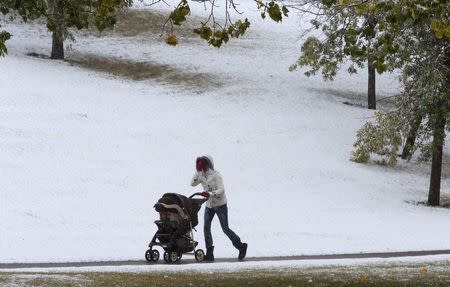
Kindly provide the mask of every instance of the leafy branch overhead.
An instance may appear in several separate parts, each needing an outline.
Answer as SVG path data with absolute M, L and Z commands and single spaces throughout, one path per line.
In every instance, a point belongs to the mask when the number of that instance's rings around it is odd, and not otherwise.
M 266 3 L 263 2 L 259 0 L 257 2 L 258 9 L 262 10 L 261 15 L 261 16 L 264 20 L 266 18 L 266 14 L 268 14 L 270 18 L 276 22 L 281 22 L 283 17 L 283 16 L 288 17 L 289 10 L 288 10 L 287 6 L 283 5 L 280 9 L 279 3 L 278 5 L 275 1 L 273 1 Z
M 233 10 L 241 16 L 242 12 L 238 11 L 234 0 L 225 0 L 224 9 L 225 19 L 220 20 L 217 16 L 217 6 L 214 0 L 204 1 L 209 2 L 210 8 L 210 13 L 208 17 L 205 21 L 201 22 L 199 26 L 192 31 L 209 44 L 218 48 L 229 41 L 232 38 L 238 38 L 245 34 L 250 25 L 250 23 L 247 18 L 233 21 L 230 10 Z M 178 40 L 174 32 L 174 25 L 179 26 L 185 22 L 190 12 L 189 4 L 187 0 L 182 0 L 171 13 L 166 21 L 163 28 L 163 32 L 166 31 L 166 43 L 174 46 L 178 44 Z M 285 5 L 281 6 L 274 1 L 264 2 L 256 0 L 257 8 L 262 10 L 261 15 L 263 19 L 268 15 L 273 20 L 281 23 L 283 16 L 287 18 L 289 11 Z M 166 29 L 166 25 L 170 25 L 170 30 Z
M 41 18 L 45 18 L 47 27 L 61 44 L 66 38 L 72 38 L 71 28 L 84 29 L 94 26 L 101 31 L 115 26 L 118 9 L 132 5 L 133 0 L 98 0 L 94 1 L 88 0 L 35 0 L 31 1 L 17 0 L 1 0 L 0 5 L 0 13 L 5 14 L 16 13 L 25 21 Z M 232 13 L 243 14 L 237 7 L 235 0 L 225 0 L 222 6 L 218 6 L 215 0 L 204 0 L 205 7 L 209 6 L 209 15 L 206 20 L 201 22 L 197 28 L 193 29 L 193 33 L 198 35 L 209 44 L 215 47 L 220 47 L 232 38 L 238 38 L 245 34 L 250 25 L 249 20 L 245 18 L 239 19 L 232 19 Z M 166 43 L 173 46 L 178 44 L 178 39 L 174 32 L 174 26 L 179 26 L 185 23 L 191 11 L 188 0 L 181 0 L 169 16 L 163 27 L 163 34 L 166 33 Z M 268 15 L 274 22 L 281 22 L 283 17 L 287 17 L 289 12 L 288 7 L 275 0 L 265 2 L 258 0 L 254 0 L 264 19 Z M 4 55 L 7 51 L 6 43 L 12 36 L 6 31 L 0 31 L 0 56 Z

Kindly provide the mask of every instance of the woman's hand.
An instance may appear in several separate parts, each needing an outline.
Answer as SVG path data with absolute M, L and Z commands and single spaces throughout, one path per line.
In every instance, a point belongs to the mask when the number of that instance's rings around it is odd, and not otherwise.
M 207 198 L 211 197 L 210 196 L 210 193 L 206 191 L 205 191 L 201 193 L 201 195 Z

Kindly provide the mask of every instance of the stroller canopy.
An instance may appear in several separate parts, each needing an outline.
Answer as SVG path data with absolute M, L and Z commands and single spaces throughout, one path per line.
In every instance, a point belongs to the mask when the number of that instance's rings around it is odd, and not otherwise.
M 167 193 L 162 196 L 154 206 L 155 210 L 158 212 L 163 212 L 165 211 L 178 213 L 183 219 L 190 221 L 193 227 L 198 226 L 198 213 L 201 207 L 203 200 L 193 199 L 188 198 L 184 195 L 173 193 Z

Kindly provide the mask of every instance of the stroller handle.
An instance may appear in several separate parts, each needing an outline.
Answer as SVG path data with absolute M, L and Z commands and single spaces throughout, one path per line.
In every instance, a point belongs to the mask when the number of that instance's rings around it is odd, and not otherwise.
M 203 193 L 198 193 L 200 192 L 196 193 L 195 193 L 190 196 L 189 195 L 189 199 L 191 199 L 196 196 L 202 196 L 204 198 L 208 198 L 205 196 L 201 194 Z

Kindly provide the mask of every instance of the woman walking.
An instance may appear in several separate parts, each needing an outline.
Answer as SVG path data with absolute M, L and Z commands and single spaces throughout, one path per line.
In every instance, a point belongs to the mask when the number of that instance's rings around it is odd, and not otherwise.
M 191 182 L 192 186 L 202 185 L 203 189 L 202 195 L 208 197 L 204 215 L 204 233 L 207 252 L 205 258 L 206 261 L 214 261 L 213 250 L 214 252 L 213 240 L 211 232 L 211 223 L 216 213 L 223 231 L 231 241 L 233 245 L 239 252 L 238 259 L 242 260 L 246 257 L 247 243 L 242 243 L 240 238 L 229 228 L 228 221 L 228 216 L 227 199 L 225 193 L 222 177 L 218 171 L 214 170 L 214 166 L 212 158 L 209 156 L 203 156 L 196 159 L 196 171 Z

